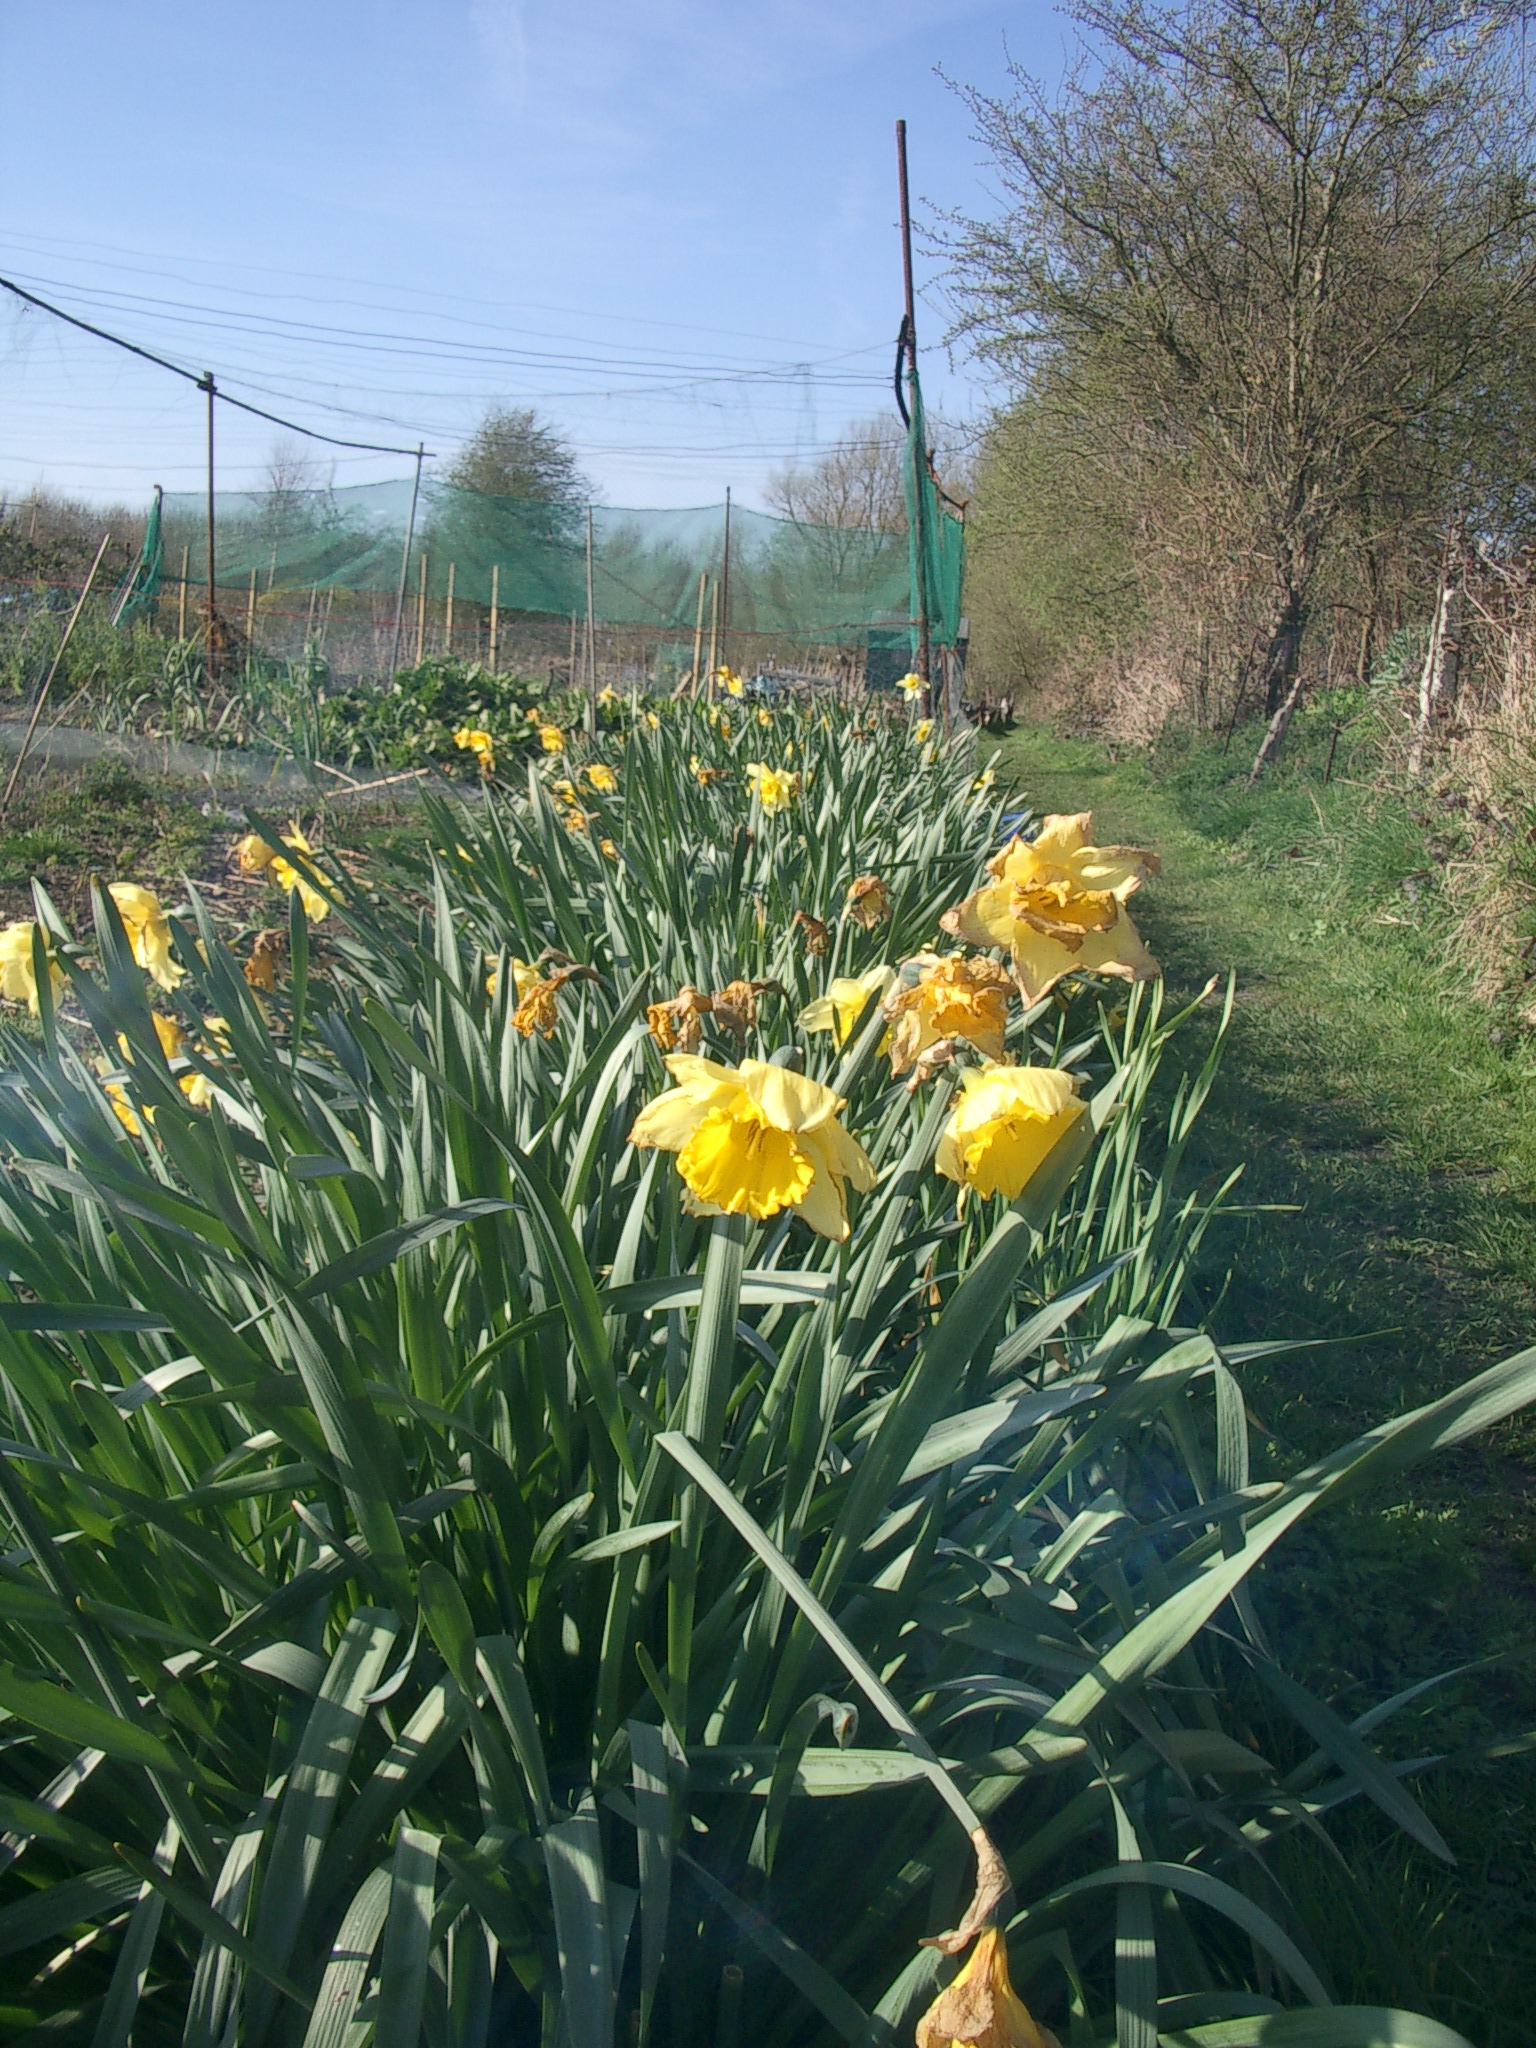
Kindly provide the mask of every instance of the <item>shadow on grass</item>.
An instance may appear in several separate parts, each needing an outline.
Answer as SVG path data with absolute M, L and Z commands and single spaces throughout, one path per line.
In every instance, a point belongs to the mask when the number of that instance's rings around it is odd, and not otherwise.
M 1151 765 L 1033 730 L 1010 739 L 1004 759 L 1037 810 L 1095 810 L 1097 838 L 1155 846 L 1166 872 L 1137 899 L 1135 913 L 1174 990 L 1193 991 L 1215 970 L 1236 969 L 1240 992 L 1227 1056 L 1190 1153 L 1190 1171 L 1212 1179 L 1245 1161 L 1235 1200 L 1249 1208 L 1214 1236 L 1188 1306 L 1227 1341 L 1286 1338 L 1328 1343 L 1244 1369 L 1268 1471 L 1280 1473 L 1388 1416 L 1431 1399 L 1484 1365 L 1536 1339 L 1536 1058 L 1505 1043 L 1450 970 L 1432 852 L 1414 819 L 1347 776 L 1326 785 L 1304 748 L 1291 772 L 1250 793 L 1235 770 L 1252 752 L 1197 750 Z M 1372 1737 L 1389 1757 L 1469 1753 L 1536 1719 L 1536 1424 L 1529 1417 L 1424 1466 L 1388 1496 L 1368 1498 L 1300 1533 L 1262 1578 L 1259 1602 L 1286 1662 L 1348 1715 L 1456 1665 L 1506 1659 L 1424 1695 Z M 1416 1776 L 1415 1788 L 1459 1860 L 1448 1870 L 1364 1809 L 1340 1812 L 1330 1824 L 1368 1903 L 1315 1842 L 1298 1835 L 1283 1858 L 1344 1997 L 1425 2008 L 1491 2048 L 1536 2041 L 1536 1761 L 1522 1755 Z M 1266 1715 L 1248 1701 L 1263 1740 Z

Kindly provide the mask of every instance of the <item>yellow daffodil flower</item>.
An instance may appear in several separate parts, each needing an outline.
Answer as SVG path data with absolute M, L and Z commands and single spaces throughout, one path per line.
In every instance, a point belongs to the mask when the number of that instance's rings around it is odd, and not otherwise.
M 911 738 L 914 744 L 921 745 L 928 741 L 933 731 L 933 719 L 924 717 L 916 720 L 911 729 Z
M 721 736 L 726 739 L 730 739 L 732 730 L 729 718 L 722 711 L 718 717 L 717 725 Z
M 658 730 L 661 722 L 658 714 L 653 710 L 647 709 L 644 715 L 647 727 L 653 731 Z
M 773 723 L 772 713 L 765 707 L 759 706 L 756 712 L 757 723 L 762 727 L 770 729 Z
M 916 2031 L 916 2048 L 1061 2048 L 1055 2034 L 1037 2024 L 1011 1986 L 1005 1940 L 995 1925 L 983 1929 L 966 1964 L 919 2020 Z
M 1073 969 L 1114 975 L 1132 982 L 1156 977 L 1159 970 L 1123 907 L 1147 875 L 1159 872 L 1157 856 L 1141 849 L 1091 845 L 1092 814 L 1047 817 L 1033 842 L 1017 838 L 989 863 L 991 882 L 943 916 L 944 928 L 975 945 L 1004 947 L 1009 953 L 1025 1001 L 1036 1002 Z
M 278 971 L 286 961 L 286 934 L 279 927 L 259 931 L 254 937 L 250 955 L 244 965 L 244 977 L 250 986 L 269 993 L 275 991 Z
M 605 859 L 616 865 L 620 862 L 621 857 L 619 848 L 611 838 L 602 838 L 599 843 L 601 852 Z
M 548 753 L 555 754 L 563 751 L 565 746 L 565 737 L 561 728 L 553 723 L 541 723 L 538 728 L 538 739 L 543 750 Z
M 599 707 L 605 710 L 611 710 L 620 705 L 622 701 L 618 692 L 610 686 L 604 686 L 598 693 L 597 700 Z
M 885 883 L 875 874 L 867 874 L 857 877 L 847 891 L 843 914 L 858 924 L 866 931 L 873 930 L 876 925 L 889 919 L 891 914 L 889 892 Z
M 872 1162 L 837 1120 L 846 1100 L 826 1086 L 783 1067 L 749 1059 L 734 1068 L 692 1055 L 672 1054 L 664 1062 L 678 1085 L 642 1109 L 629 1136 L 633 1144 L 675 1152 L 690 1211 L 700 1214 L 736 1214 L 761 1219 L 795 1208 L 813 1230 L 837 1242 L 849 1236 L 846 1184 L 865 1192 L 876 1182 Z
M 271 861 L 271 873 L 285 893 L 291 894 L 297 889 L 307 920 L 318 923 L 327 915 L 330 907 L 329 899 L 308 882 L 296 866 L 279 853 Z M 308 857 L 315 851 L 295 823 L 283 837 L 283 845 Z
M 152 892 L 136 884 L 114 882 L 107 888 L 123 924 L 135 960 L 161 988 L 171 990 L 186 971 L 171 958 L 171 929 L 159 900 Z
M 893 1027 L 890 1046 L 893 1077 L 907 1073 L 929 1047 L 944 1039 L 962 1038 L 992 1060 L 1002 1059 L 1012 981 L 1006 970 L 990 960 L 968 958 L 958 953 L 945 957 L 926 952 L 906 964 L 901 985 L 888 995 L 883 1008 Z
M 898 680 L 897 686 L 909 702 L 915 701 L 921 698 L 926 687 L 923 678 L 916 673 L 910 671 Z
M 509 961 L 516 993 L 520 1000 L 541 978 L 539 969 L 515 957 Z M 487 978 L 485 986 L 487 995 L 492 998 L 496 996 L 499 984 L 499 969 L 493 968 Z
M 880 964 L 866 971 L 861 977 L 836 977 L 822 996 L 814 999 L 801 1010 L 797 1019 L 801 1028 L 808 1031 L 831 1030 L 838 1046 L 846 1042 L 871 996 L 884 994 L 894 978 L 894 971 L 888 964 Z
M 561 777 L 554 780 L 550 785 L 551 792 L 557 801 L 568 805 L 576 803 L 576 791 L 574 783 L 568 778 Z
M 774 769 L 760 762 L 748 763 L 746 771 L 753 793 L 765 814 L 774 815 L 791 807 L 799 789 L 800 776 L 788 771 Z
M 169 1060 L 177 1058 L 185 1042 L 186 1033 L 176 1020 L 156 1012 L 151 1012 L 151 1021 L 163 1054 Z
M 592 788 L 601 793 L 611 793 L 617 789 L 617 776 L 612 767 L 602 763 L 592 763 L 585 770 L 587 780 Z
M 981 796 L 990 792 L 994 785 L 996 779 L 995 770 L 989 766 L 975 779 L 972 788 L 973 795 Z
M 716 680 L 730 697 L 741 697 L 744 687 L 741 677 L 730 669 L 727 665 L 721 664 L 716 671 Z
M 701 787 L 707 787 L 712 783 L 723 779 L 726 771 L 718 767 L 701 764 L 697 755 L 690 756 L 690 770 Z
M 985 1196 L 1001 1193 L 1009 1201 L 1017 1198 L 1062 1139 L 1077 1127 L 1086 1110 L 1074 1077 L 1060 1069 L 993 1065 L 962 1071 L 960 1095 L 938 1144 L 934 1162 L 938 1173 Z
M 35 969 L 33 935 L 38 928 L 34 920 L 10 922 L 0 933 L 0 996 L 12 1001 L 25 1002 L 32 1015 L 39 1014 L 39 995 Z M 57 997 L 65 987 L 65 975 L 54 960 L 45 939 L 50 990 Z
M 250 831 L 235 844 L 234 853 L 238 867 L 242 873 L 253 874 L 265 871 L 277 856 L 277 849 L 258 833 Z
M 493 737 L 485 730 L 464 725 L 457 729 L 453 736 L 455 746 L 464 751 L 472 751 L 476 756 L 482 775 L 487 777 L 494 773 L 496 764 Z

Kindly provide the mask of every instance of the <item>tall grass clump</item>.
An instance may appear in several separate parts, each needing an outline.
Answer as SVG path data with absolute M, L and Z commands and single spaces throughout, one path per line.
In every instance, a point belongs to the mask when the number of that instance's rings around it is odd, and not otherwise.
M 347 870 L 260 817 L 244 851 L 288 892 L 287 944 L 238 962 L 195 893 L 169 918 L 146 892 L 97 890 L 93 933 L 69 934 L 47 900 L 7 954 L 7 992 L 36 1001 L 37 1035 L 9 1034 L 0 1104 L 0 1502 L 10 1546 L 0 1558 L 0 1927 L 6 2039 L 302 2047 L 903 2042 L 977 1936 L 963 1995 L 1009 2045 L 1035 2039 L 1003 1992 L 998 1932 L 1027 2004 L 1073 2041 L 1449 2044 L 1433 2021 L 1335 2005 L 1308 1916 L 1269 1852 L 1346 1800 L 1370 1799 L 1433 1857 L 1445 1846 L 1374 1737 L 1405 1699 L 1346 1724 L 1286 1673 L 1248 1605 L 1248 1575 L 1303 1517 L 1505 1416 L 1536 1392 L 1536 1357 L 1523 1354 L 1274 1485 L 1252 1479 L 1241 1352 L 1180 1321 L 1182 1273 L 1225 1190 L 1186 1188 L 1179 1158 L 1214 1068 L 1156 1086 L 1180 1030 L 1155 981 L 1041 980 L 1042 943 L 1130 957 L 1124 902 L 1141 857 L 1084 847 L 1052 870 L 991 882 L 1000 803 L 962 755 L 924 732 L 828 711 L 751 714 L 735 704 L 627 717 L 596 740 L 554 731 L 523 786 L 436 807 L 414 872 Z M 949 912 L 1012 918 L 1020 1000 L 984 946 L 913 966 Z M 956 1094 L 1009 1097 L 1024 1067 L 1044 1108 L 959 1127 Z M 1265 1753 L 1232 1703 L 1257 1677 L 1292 1739 Z M 924 2038 L 968 2040 L 952 1997 Z

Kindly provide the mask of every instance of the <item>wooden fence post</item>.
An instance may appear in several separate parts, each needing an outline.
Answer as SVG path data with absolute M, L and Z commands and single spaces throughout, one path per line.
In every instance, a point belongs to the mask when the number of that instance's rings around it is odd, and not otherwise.
M 445 653 L 451 658 L 453 651 L 456 564 L 450 560 L 448 574 L 447 591 L 445 603 Z
M 494 563 L 492 569 L 491 598 L 489 624 L 488 663 L 493 674 L 497 670 L 498 650 L 499 598 L 499 563 Z
M 427 552 L 423 550 L 419 559 L 419 576 L 416 631 L 415 663 L 419 667 L 424 657 L 426 621 L 428 562 Z
M 179 641 L 186 641 L 186 618 L 189 560 L 189 545 L 183 545 L 179 588 L 177 637 Z

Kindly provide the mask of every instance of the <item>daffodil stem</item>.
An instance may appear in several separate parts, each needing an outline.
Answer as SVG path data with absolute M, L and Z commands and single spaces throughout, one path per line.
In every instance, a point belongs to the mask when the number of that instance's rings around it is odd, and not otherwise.
M 749 1220 L 739 1215 L 714 1218 L 704 1265 L 699 1309 L 683 1395 L 682 1430 L 713 1469 L 717 1465 L 730 1393 Z M 681 1525 L 672 1540 L 668 1587 L 668 1663 L 674 1719 L 679 1727 L 687 1728 L 687 1699 L 705 1509 L 695 1485 L 684 1482 L 677 1511 Z

